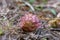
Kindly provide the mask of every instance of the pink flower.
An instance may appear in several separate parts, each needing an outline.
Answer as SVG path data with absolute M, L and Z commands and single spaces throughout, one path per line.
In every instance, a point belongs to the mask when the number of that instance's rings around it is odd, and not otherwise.
M 20 27 L 23 27 L 26 22 L 30 22 L 34 23 L 35 26 L 38 27 L 40 26 L 39 20 L 37 16 L 32 14 L 25 14 L 24 16 L 20 18 L 21 20 L 20 24 L 19 22 Z

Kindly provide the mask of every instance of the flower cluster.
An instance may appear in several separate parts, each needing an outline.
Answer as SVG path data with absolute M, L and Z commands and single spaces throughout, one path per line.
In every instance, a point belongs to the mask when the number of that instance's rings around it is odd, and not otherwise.
M 19 24 L 22 29 L 23 27 L 23 30 L 27 30 L 32 31 L 39 27 L 40 25 L 39 20 L 37 16 L 32 14 L 25 14 L 21 19 L 20 24 Z

